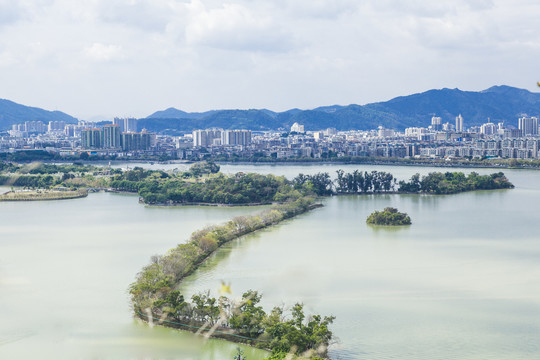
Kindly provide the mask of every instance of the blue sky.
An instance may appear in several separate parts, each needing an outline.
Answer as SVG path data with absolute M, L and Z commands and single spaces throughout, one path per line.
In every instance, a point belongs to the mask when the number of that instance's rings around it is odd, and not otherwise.
M 84 120 L 99 115 L 144 117 L 155 111 L 173 106 L 190 112 L 222 108 L 265 108 L 280 111 L 296 107 L 304 109 L 333 104 L 363 104 L 442 87 L 476 91 L 503 84 L 539 91 L 535 83 L 540 80 L 540 3 L 536 0 L 437 0 L 287 0 L 262 1 L 252 0 L 189 0 L 185 1 L 165 0 L 0 0 L 0 97 L 51 110 L 59 109 Z

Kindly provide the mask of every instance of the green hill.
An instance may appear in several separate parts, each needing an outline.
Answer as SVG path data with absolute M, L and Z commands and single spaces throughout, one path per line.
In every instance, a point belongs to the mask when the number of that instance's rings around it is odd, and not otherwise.
M 285 112 L 278 113 L 267 110 L 219 110 L 202 113 L 188 113 L 172 108 L 156 113 L 141 121 L 141 125 L 149 130 L 158 131 L 165 129 L 180 131 L 188 131 L 214 127 L 235 129 L 268 130 L 289 129 L 294 122 L 303 124 L 306 130 L 321 130 L 331 127 L 341 130 L 364 130 L 373 129 L 379 126 L 402 130 L 407 127 L 420 126 L 429 127 L 433 115 L 442 117 L 443 122 L 454 123 L 456 115 L 462 114 L 466 127 L 481 125 L 487 121 L 500 122 L 517 127 L 517 120 L 521 115 L 540 116 L 540 93 L 533 93 L 526 90 L 505 86 L 495 86 L 483 91 L 477 92 L 448 89 L 432 90 L 407 96 L 398 97 L 388 101 L 363 105 L 352 104 L 347 106 L 334 105 L 308 110 L 293 109 Z
M 48 111 L 40 108 L 27 106 L 15 103 L 9 100 L 0 99 L 0 130 L 9 130 L 13 124 L 23 123 L 26 121 L 41 121 L 46 124 L 50 121 L 64 121 L 67 123 L 77 123 L 77 119 L 60 111 Z

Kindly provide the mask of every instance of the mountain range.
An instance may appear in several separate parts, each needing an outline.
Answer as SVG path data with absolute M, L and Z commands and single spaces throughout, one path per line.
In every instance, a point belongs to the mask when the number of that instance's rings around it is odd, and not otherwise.
M 215 127 L 220 128 L 262 130 L 288 129 L 295 122 L 304 125 L 306 130 L 319 130 L 332 127 L 341 130 L 363 130 L 374 129 L 379 126 L 402 130 L 407 127 L 421 126 L 426 127 L 430 125 L 432 116 L 440 116 L 444 122 L 455 123 L 455 117 L 461 114 L 465 120 L 465 127 L 482 125 L 490 120 L 495 123 L 504 121 L 508 125 L 517 126 L 518 118 L 524 114 L 540 116 L 540 93 L 533 93 L 527 90 L 506 86 L 495 86 L 479 92 L 450 89 L 431 90 L 407 96 L 398 97 L 388 101 L 361 105 L 352 104 L 347 106 L 338 105 L 319 107 L 312 110 L 293 109 L 283 112 L 274 112 L 266 109 L 256 110 L 223 110 L 198 113 L 189 113 L 173 108 L 157 112 L 139 121 L 140 126 L 152 131 L 170 132 L 185 131 Z
M 67 123 L 77 123 L 77 119 L 67 114 L 60 111 L 49 111 L 39 108 L 22 105 L 6 99 L 0 99 L 0 130 L 7 130 L 11 128 L 11 125 L 16 124 L 23 123 L 26 121 L 41 121 L 46 124 L 50 121 L 64 121 Z
M 379 126 L 402 130 L 407 127 L 421 126 L 426 127 L 430 125 L 432 116 L 440 116 L 444 122 L 454 123 L 455 117 L 461 114 L 464 119 L 465 127 L 478 126 L 490 120 L 495 123 L 504 121 L 507 125 L 517 126 L 517 119 L 524 114 L 531 116 L 540 116 L 540 93 L 534 93 L 527 90 L 502 85 L 496 86 L 478 92 L 444 88 L 406 96 L 398 97 L 388 101 L 361 105 L 352 104 L 345 106 L 337 105 L 320 107 L 310 110 L 292 109 L 281 113 L 265 109 L 233 110 L 215 110 L 204 112 L 187 112 L 174 108 L 158 111 L 145 118 L 139 120 L 139 129 L 145 128 L 150 131 L 173 134 L 211 127 L 233 129 L 268 130 L 289 129 L 294 122 L 304 125 L 306 130 L 319 130 L 329 128 L 335 128 L 339 130 L 363 130 L 374 129 Z M 44 121 L 61 120 L 70 123 L 77 119 L 58 111 L 52 112 L 17 104 L 7 100 L 0 100 L 0 129 L 8 129 L 12 123 L 36 120 Z

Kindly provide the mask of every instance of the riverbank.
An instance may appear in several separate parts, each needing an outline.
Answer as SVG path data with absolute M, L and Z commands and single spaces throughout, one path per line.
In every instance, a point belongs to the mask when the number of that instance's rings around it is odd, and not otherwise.
M 239 158 L 234 160 L 221 158 L 211 159 L 219 164 L 242 165 L 311 165 L 316 164 L 335 165 L 340 164 L 363 165 L 411 166 L 416 167 L 471 168 L 516 169 L 529 169 L 540 170 L 540 160 L 532 159 L 453 159 L 449 160 L 443 159 L 409 159 L 374 157 L 338 157 L 334 158 L 297 158 L 285 159 L 263 158 Z M 105 166 L 110 163 L 144 163 L 152 165 L 157 164 L 170 164 L 187 165 L 198 162 L 196 159 L 186 160 L 173 159 L 159 160 L 143 158 L 138 159 L 134 158 L 111 159 L 95 158 L 84 159 L 42 158 L 32 158 L 24 157 L 3 161 L 14 161 L 20 163 L 26 163 L 37 161 L 49 164 L 72 163 L 76 162 L 83 163 L 88 165 L 97 164 Z
M 233 204 L 227 203 L 214 203 L 194 202 L 176 203 L 171 201 L 163 203 L 159 203 L 147 204 L 141 196 L 139 199 L 139 203 L 144 204 L 150 206 L 171 207 L 182 206 L 204 206 L 225 207 L 258 206 L 273 205 L 277 204 L 270 202 L 248 203 Z M 115 191 L 110 191 L 113 192 Z
M 64 200 L 82 198 L 87 196 L 88 192 L 85 190 L 78 190 L 74 191 L 68 190 L 66 191 L 62 190 L 13 190 L 0 195 L 0 201 L 39 201 L 60 200 Z
M 231 165 L 282 165 L 286 166 L 303 165 L 316 165 L 320 164 L 327 165 L 370 165 L 393 166 L 422 167 L 461 168 L 482 168 L 505 169 L 527 169 L 540 170 L 540 161 L 536 160 L 511 159 L 458 161 L 456 160 L 438 160 L 420 159 L 416 160 L 406 159 L 401 160 L 396 158 L 360 158 L 338 158 L 329 160 L 325 159 L 282 159 L 270 161 L 234 160 L 236 161 L 215 159 L 216 163 Z

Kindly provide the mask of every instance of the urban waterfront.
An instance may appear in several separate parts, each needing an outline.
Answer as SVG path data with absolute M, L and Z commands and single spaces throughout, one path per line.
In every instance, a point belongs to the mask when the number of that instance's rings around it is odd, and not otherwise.
M 222 281 L 230 283 L 235 296 L 248 289 L 262 290 L 265 307 L 303 301 L 310 312 L 337 316 L 333 329 L 340 342 L 331 348 L 332 359 L 444 358 L 453 359 L 528 359 L 540 356 L 540 242 L 537 238 L 540 216 L 536 205 L 540 200 L 540 171 L 504 170 L 516 187 L 512 190 L 478 192 L 444 196 L 410 195 L 337 196 L 325 200 L 325 207 L 234 242 L 219 250 L 208 263 L 184 282 L 181 288 L 187 297 L 200 290 L 217 290 Z M 176 208 L 143 207 L 133 195 L 98 193 L 86 198 L 63 202 L 0 204 L 0 306 L 9 310 L 0 328 L 0 358 L 135 358 L 230 359 L 236 345 L 220 341 L 204 342 L 193 335 L 140 324 L 132 319 L 126 289 L 142 266 L 147 264 L 151 255 L 164 252 L 189 236 L 196 229 L 257 210 L 253 208 L 180 207 Z M 334 175 L 337 168 L 388 171 L 400 179 L 407 179 L 413 174 L 442 170 L 430 168 L 340 165 L 273 166 L 267 165 L 222 165 L 224 173 L 248 172 L 271 173 L 291 178 L 299 173 L 310 174 L 325 170 Z M 364 223 L 367 214 L 392 205 L 412 216 L 413 226 L 395 229 L 369 227 Z M 246 351 L 249 360 L 264 358 L 263 351 Z M 169 169 L 177 165 L 138 165 Z M 494 169 L 478 169 L 481 174 L 491 173 Z M 451 169 L 468 173 L 473 169 Z

